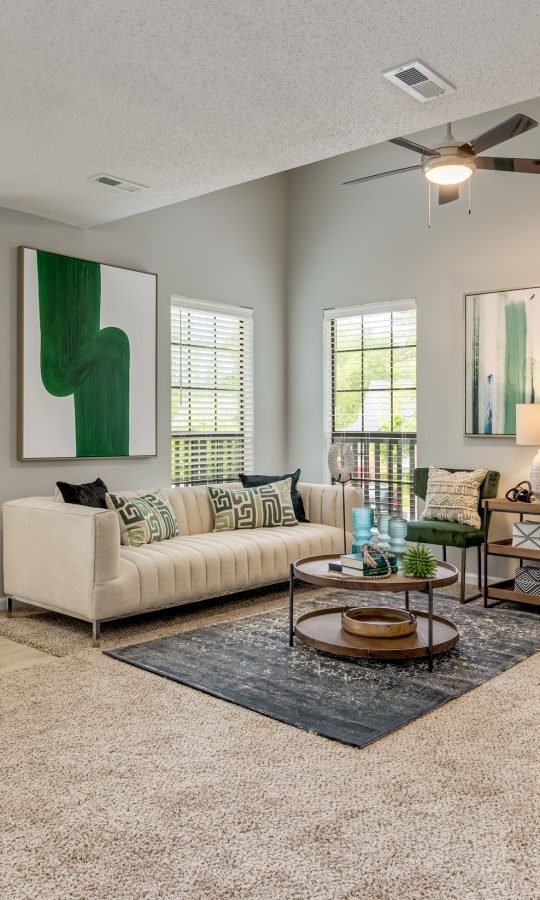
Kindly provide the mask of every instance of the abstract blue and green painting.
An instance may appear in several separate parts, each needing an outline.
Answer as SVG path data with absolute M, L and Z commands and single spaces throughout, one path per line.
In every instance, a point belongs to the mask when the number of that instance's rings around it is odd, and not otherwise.
M 466 433 L 476 435 L 514 435 L 516 426 L 516 403 L 535 403 L 538 392 L 536 383 L 540 376 L 540 288 L 526 289 L 466 295 Z
M 114 457 L 155 453 L 155 276 L 49 252 L 22 248 L 23 254 L 23 417 L 21 458 L 72 457 Z M 133 402 L 134 389 L 139 393 L 137 408 Z

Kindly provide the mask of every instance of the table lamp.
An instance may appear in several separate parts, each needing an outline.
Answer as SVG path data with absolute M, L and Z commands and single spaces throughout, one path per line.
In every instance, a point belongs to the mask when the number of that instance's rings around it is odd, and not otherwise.
M 516 444 L 534 446 L 540 448 L 540 404 L 516 404 Z M 535 502 L 540 503 L 540 450 L 539 448 L 537 453 L 533 460 L 531 467 L 530 481 L 532 490 L 535 495 Z

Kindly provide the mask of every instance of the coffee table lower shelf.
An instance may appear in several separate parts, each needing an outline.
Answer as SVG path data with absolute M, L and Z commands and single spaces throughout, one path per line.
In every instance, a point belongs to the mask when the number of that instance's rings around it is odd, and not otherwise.
M 398 638 L 369 638 L 349 633 L 341 627 L 341 614 L 347 607 L 343 606 L 309 612 L 299 617 L 294 628 L 294 634 L 303 643 L 317 650 L 341 656 L 398 661 L 428 656 L 428 612 L 414 610 L 417 620 L 417 629 L 413 634 Z M 456 645 L 459 639 L 458 629 L 449 619 L 433 614 L 433 655 L 438 655 L 448 651 Z

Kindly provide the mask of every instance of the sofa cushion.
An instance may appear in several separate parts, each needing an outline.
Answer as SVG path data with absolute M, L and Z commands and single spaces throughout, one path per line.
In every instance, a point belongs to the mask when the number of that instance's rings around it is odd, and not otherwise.
M 291 479 L 291 497 L 296 518 L 298 522 L 307 522 L 303 501 L 297 487 L 301 471 L 300 467 L 294 472 L 289 474 L 278 476 L 240 474 L 239 477 L 242 483 L 243 487 L 256 487 L 272 483 L 286 479 Z
M 461 548 L 465 548 L 482 544 L 484 535 L 483 529 L 474 528 L 468 525 L 462 525 L 457 523 L 434 520 L 420 520 L 408 523 L 406 539 L 407 541 Z
M 61 496 L 64 502 L 73 504 L 86 506 L 94 508 L 106 508 L 106 496 L 108 489 L 102 479 L 98 477 L 91 483 L 73 484 L 61 481 L 56 482 L 55 496 Z
M 208 493 L 213 507 L 215 522 L 214 532 L 266 527 L 289 526 L 297 524 L 291 497 L 291 478 L 258 487 L 237 489 L 221 486 L 208 486 Z
M 179 536 L 170 540 L 133 547 L 120 547 L 120 578 L 95 589 L 96 616 L 104 618 L 141 610 L 185 603 L 256 588 L 271 583 L 284 582 L 289 578 L 290 563 L 302 557 L 333 553 L 340 554 L 343 550 L 343 532 L 340 527 L 307 523 L 294 526 Z
M 107 494 L 106 499 L 108 508 L 115 511 L 119 519 L 121 540 L 122 545 L 136 546 L 169 539 L 177 535 L 178 527 L 173 510 L 167 498 L 160 489 L 153 492 L 137 496 L 127 497 L 120 494 Z

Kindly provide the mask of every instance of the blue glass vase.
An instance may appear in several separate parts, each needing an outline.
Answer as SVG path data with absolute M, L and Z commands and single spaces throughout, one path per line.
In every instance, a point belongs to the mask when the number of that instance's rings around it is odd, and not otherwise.
M 390 537 L 388 533 L 388 528 L 390 517 L 387 513 L 382 513 L 379 518 L 379 546 L 384 549 L 388 549 Z
M 359 553 L 363 545 L 370 542 L 371 536 L 371 530 L 374 525 L 374 509 L 369 507 L 352 508 L 352 516 L 353 538 L 352 552 Z
M 407 533 L 408 523 L 406 519 L 399 517 L 391 517 L 388 522 L 389 548 L 395 555 L 401 555 L 405 552 L 406 546 L 405 538 Z

